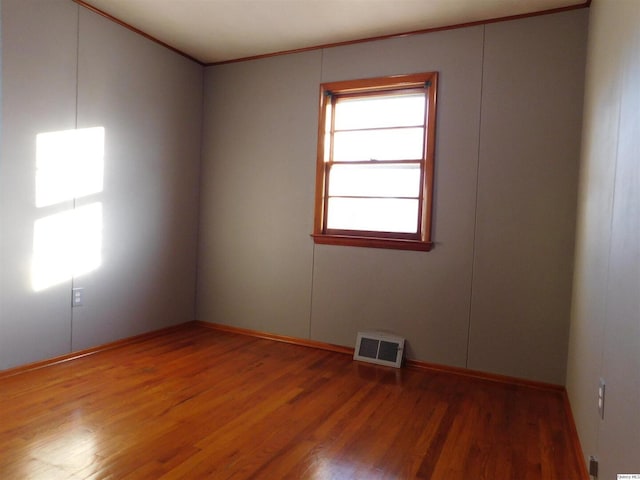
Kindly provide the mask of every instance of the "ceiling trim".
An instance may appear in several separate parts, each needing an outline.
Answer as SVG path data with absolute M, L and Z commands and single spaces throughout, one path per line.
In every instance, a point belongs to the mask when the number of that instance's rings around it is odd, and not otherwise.
M 590 7 L 592 0 L 587 0 L 578 4 L 522 14 L 493 18 L 471 22 L 457 24 L 398 33 L 325 44 L 250 56 L 216 62 L 204 62 L 166 43 L 90 4 L 83 0 L 71 0 L 77 4 L 105 18 L 178 54 L 205 67 L 235 63 L 284 55 L 312 51 L 322 49 L 368 42 L 372 41 L 390 39 L 447 30 L 463 28 L 544 15 L 558 13 Z
M 522 14 L 500 17 L 477 21 L 423 29 L 406 32 L 378 36 L 346 41 L 330 43 L 302 48 L 257 55 L 221 61 L 217 62 L 203 63 L 206 66 L 214 66 L 247 61 L 277 56 L 304 52 L 327 48 L 364 43 L 373 41 L 391 39 L 423 34 L 447 30 L 463 28 L 525 18 L 551 14 L 586 8 L 590 7 L 592 0 L 586 0 L 584 3 Z
M 83 0 L 71 0 L 75 3 L 115 23 L 164 47 L 175 52 L 182 56 L 203 66 L 207 66 L 207 64 L 184 52 L 170 45 L 123 21 L 113 16 L 108 13 L 93 6 Z

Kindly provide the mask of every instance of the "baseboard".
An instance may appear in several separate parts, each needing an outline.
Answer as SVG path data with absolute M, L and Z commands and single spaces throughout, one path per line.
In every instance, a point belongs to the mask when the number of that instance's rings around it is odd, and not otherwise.
M 101 352 L 140 342 L 182 329 L 187 325 L 193 324 L 191 322 L 175 325 L 111 342 L 94 347 L 73 352 L 59 356 L 10 368 L 0 372 L 0 379 L 1 379 L 66 362 L 74 360 Z
M 459 367 L 436 364 L 408 359 L 404 361 L 406 367 L 426 371 L 436 371 L 463 376 L 498 383 L 508 384 L 516 386 L 542 390 L 558 392 L 560 393 L 565 391 L 564 386 L 555 384 L 542 382 L 504 375 L 496 374 Z
M 87 349 L 8 369 L 0 372 L 0 379 L 26 372 L 73 360 L 104 351 L 143 341 L 194 325 L 219 331 L 249 336 L 307 347 L 325 350 L 352 356 L 355 348 L 337 345 L 324 342 L 281 335 L 219 324 L 200 321 L 192 321 L 137 335 Z M 406 368 L 425 371 L 440 372 L 518 386 L 560 392 L 566 396 L 566 391 L 563 386 L 485 372 L 409 359 L 404 362 Z
M 585 456 L 580 443 L 578 432 L 567 391 L 564 388 L 563 395 L 563 401 L 565 409 L 565 413 L 569 423 L 570 435 L 573 439 L 572 446 L 575 454 L 579 460 L 580 480 L 590 480 L 591 478 L 589 474 L 585 460 Z
M 436 364 L 409 359 L 405 359 L 404 366 L 411 369 L 445 373 L 511 385 L 544 390 L 549 390 L 561 393 L 565 391 L 564 386 L 548 383 L 495 374 L 458 367 Z M 350 355 L 354 354 L 354 348 L 336 345 L 324 342 L 279 335 L 248 329 L 201 321 L 193 321 L 194 324 L 207 328 L 220 331 L 245 335 L 302 346 L 321 349 Z
M 354 348 L 346 347 L 323 342 L 280 335 L 264 332 L 219 324 L 200 321 L 194 321 L 193 324 L 214 330 L 243 335 L 302 346 L 319 349 L 350 355 L 354 354 Z

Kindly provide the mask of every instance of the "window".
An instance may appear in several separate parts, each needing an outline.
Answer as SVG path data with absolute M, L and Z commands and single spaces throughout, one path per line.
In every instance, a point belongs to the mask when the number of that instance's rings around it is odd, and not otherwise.
M 432 215 L 437 72 L 411 75 L 326 83 L 321 86 L 315 213 L 313 237 L 316 243 L 416 250 L 431 250 L 431 219 Z

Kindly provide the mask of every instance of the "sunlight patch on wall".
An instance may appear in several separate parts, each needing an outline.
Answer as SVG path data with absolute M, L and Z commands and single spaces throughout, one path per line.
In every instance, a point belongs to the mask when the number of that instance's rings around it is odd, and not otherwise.
M 32 265 L 32 286 L 35 291 L 41 291 L 47 288 L 69 280 L 76 276 L 90 272 L 100 267 L 102 260 L 102 203 L 95 203 L 72 210 L 66 211 L 36 220 L 34 227 L 33 256 Z
M 103 188 L 104 156 L 104 139 L 105 131 L 103 127 L 90 128 L 37 134 L 36 141 L 36 207 L 40 208 L 53 205 L 74 199 L 101 192 Z
M 31 271 L 31 283 L 35 292 L 43 290 L 99 268 L 102 262 L 102 234 L 103 222 L 102 203 L 97 201 L 84 206 L 44 216 L 34 221 L 33 252 Z M 51 207 L 73 200 L 98 194 L 103 191 L 105 131 L 103 127 L 43 133 L 36 136 L 36 182 L 35 204 L 44 214 Z

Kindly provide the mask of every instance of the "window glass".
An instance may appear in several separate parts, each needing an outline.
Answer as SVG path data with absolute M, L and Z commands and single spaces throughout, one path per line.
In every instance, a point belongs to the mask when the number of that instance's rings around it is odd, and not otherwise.
M 417 228 L 418 200 L 394 199 L 334 198 L 329 199 L 328 208 L 330 212 L 327 225 L 327 229 L 410 233 L 415 233 Z
M 332 166 L 330 173 L 329 197 L 340 196 L 392 197 L 409 197 L 418 198 L 420 187 L 420 168 L 418 164 L 401 164 L 397 165 L 383 164 L 348 165 L 341 164 Z
M 335 130 L 343 130 L 408 126 L 420 126 L 424 125 L 425 98 L 424 94 L 396 94 L 390 95 L 349 98 L 339 99 L 336 103 L 336 111 Z
M 424 137 L 423 128 L 401 128 L 399 129 L 369 130 L 337 132 L 334 134 L 333 161 L 337 162 L 346 161 L 397 160 L 420 160 L 423 155 L 423 141 Z

